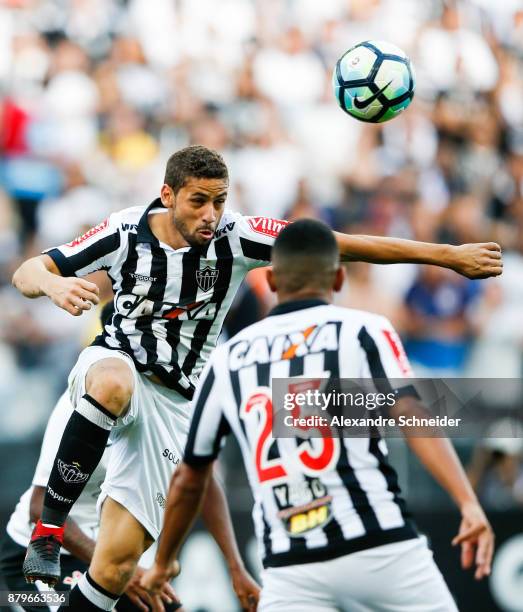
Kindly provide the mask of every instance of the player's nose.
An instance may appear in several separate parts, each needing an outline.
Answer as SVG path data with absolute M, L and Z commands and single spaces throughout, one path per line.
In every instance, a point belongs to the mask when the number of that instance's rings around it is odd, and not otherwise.
M 215 208 L 212 202 L 209 202 L 202 210 L 202 214 L 201 221 L 206 224 L 210 225 L 216 222 L 217 216 Z

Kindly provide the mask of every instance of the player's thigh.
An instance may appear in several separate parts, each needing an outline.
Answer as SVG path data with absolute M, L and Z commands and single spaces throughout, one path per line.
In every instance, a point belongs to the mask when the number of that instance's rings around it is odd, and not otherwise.
M 425 537 L 373 548 L 339 558 L 335 564 L 331 586 L 335 589 L 339 609 L 349 612 L 457 612 L 457 608 L 445 582 L 433 559 L 432 551 L 428 548 Z
M 100 527 L 95 549 L 89 570 L 94 580 L 98 582 L 97 577 L 102 581 L 108 567 L 121 567 L 126 569 L 135 566 L 143 553 L 150 545 L 152 541 L 146 530 L 134 516 L 123 506 L 108 496 L 104 502 L 101 513 Z
M 171 390 L 155 385 L 139 374 L 133 398 L 133 404 L 136 415 L 133 421 L 112 438 L 111 454 L 105 481 L 102 486 L 102 494 L 99 501 L 103 500 L 106 495 L 119 502 L 139 521 L 154 539 L 158 538 L 161 530 L 170 481 L 176 467 L 182 459 L 189 423 L 190 406 L 188 401 Z
M 262 592 L 257 612 L 338 612 L 337 608 L 329 590 L 324 589 L 316 579 L 318 563 L 314 563 L 276 568 L 268 568 L 262 572 Z

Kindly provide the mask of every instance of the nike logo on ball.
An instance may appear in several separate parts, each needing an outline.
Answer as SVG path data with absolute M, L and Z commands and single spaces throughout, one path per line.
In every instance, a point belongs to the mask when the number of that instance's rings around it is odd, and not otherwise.
M 356 97 L 354 100 L 354 104 L 356 108 L 361 110 L 366 108 L 381 95 L 384 91 L 392 82 L 392 79 L 382 88 L 377 92 L 370 97 L 364 100 L 360 100 Z

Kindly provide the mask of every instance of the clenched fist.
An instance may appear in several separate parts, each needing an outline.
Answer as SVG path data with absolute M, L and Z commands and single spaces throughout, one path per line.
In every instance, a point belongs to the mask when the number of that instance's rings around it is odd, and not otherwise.
M 453 247 L 453 260 L 450 267 L 457 272 L 466 277 L 472 279 L 481 279 L 501 275 L 503 267 L 501 249 L 497 243 L 490 242 L 488 243 L 479 243 L 465 244 Z
M 99 289 L 96 284 L 85 280 L 81 278 L 71 277 L 63 277 L 56 275 L 50 275 L 47 280 L 43 288 L 44 293 L 58 306 L 74 316 L 81 316 L 83 312 L 91 309 L 92 304 L 97 305 L 99 302 Z

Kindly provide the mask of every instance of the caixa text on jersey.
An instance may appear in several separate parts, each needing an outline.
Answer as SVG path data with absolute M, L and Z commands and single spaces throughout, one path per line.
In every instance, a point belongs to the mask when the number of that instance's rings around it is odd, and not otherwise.
M 117 294 L 115 301 L 115 309 L 117 313 L 128 318 L 138 318 L 144 316 L 152 316 L 165 319 L 195 320 L 206 319 L 214 319 L 216 313 L 217 303 L 206 300 L 183 305 L 165 301 L 158 301 L 152 300 L 144 296 L 138 296 L 130 294 Z

